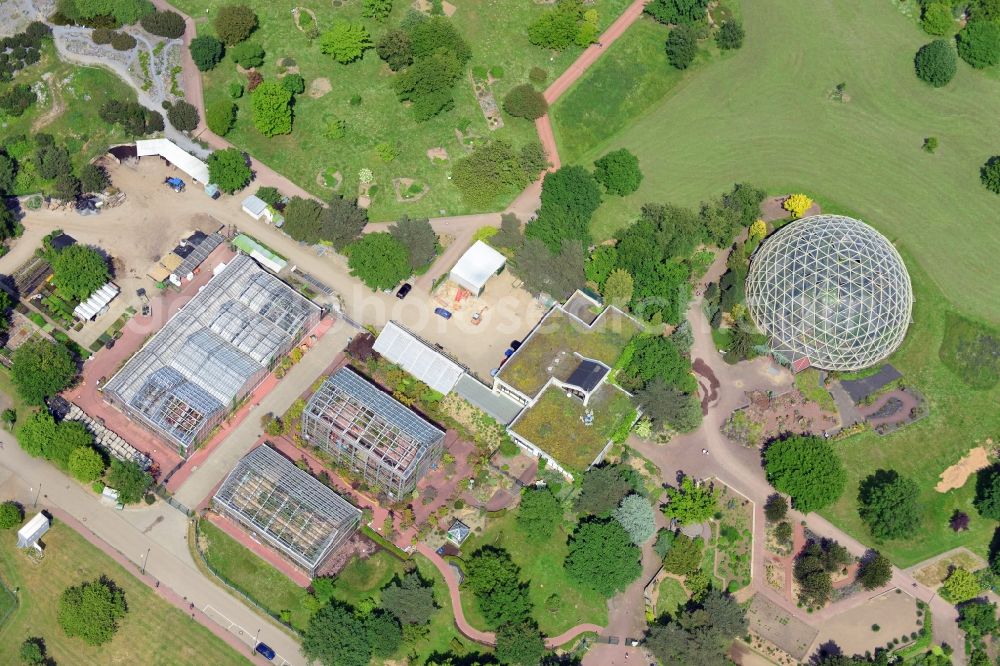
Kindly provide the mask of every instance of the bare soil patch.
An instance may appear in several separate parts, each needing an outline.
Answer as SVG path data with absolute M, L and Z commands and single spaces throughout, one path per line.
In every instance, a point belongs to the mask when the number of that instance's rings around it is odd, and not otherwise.
M 951 552 L 933 559 L 926 564 L 917 566 L 912 569 L 914 578 L 923 585 L 932 588 L 937 588 L 949 574 L 953 568 L 962 568 L 972 572 L 986 567 L 986 562 L 980 557 L 965 548 L 959 548 Z
M 431 11 L 432 6 L 430 0 L 415 0 L 412 6 L 419 11 L 429 14 Z M 454 15 L 457 10 L 456 6 L 444 0 L 441 5 L 445 15 L 450 18 Z
M 810 626 L 782 609 L 759 593 L 753 599 L 748 612 L 749 627 L 751 631 L 790 655 L 797 662 L 805 657 L 819 630 Z
M 767 392 L 755 391 L 748 394 L 748 405 L 733 412 L 724 425 L 723 431 L 726 436 L 746 446 L 757 446 L 783 433 L 804 434 L 819 434 L 836 426 L 838 422 L 836 413 L 825 411 L 818 403 L 808 400 L 796 389 L 777 396 L 769 396 Z
M 955 464 L 950 466 L 941 473 L 939 483 L 934 487 L 937 492 L 944 493 L 964 486 L 970 476 L 979 470 L 987 467 L 990 463 L 987 450 L 982 445 L 973 448 Z
M 449 158 L 448 153 L 446 149 L 442 147 L 437 147 L 426 150 L 427 157 L 433 162 L 438 160 L 447 161 Z
M 52 103 L 49 109 L 44 113 L 35 119 L 31 127 L 31 132 L 35 133 L 56 120 L 66 110 L 66 105 L 61 95 L 58 83 L 54 81 L 51 73 L 47 73 L 42 76 L 52 96 Z
M 329 78 L 322 77 L 311 80 L 307 93 L 310 98 L 317 99 L 322 97 L 331 92 L 332 88 Z

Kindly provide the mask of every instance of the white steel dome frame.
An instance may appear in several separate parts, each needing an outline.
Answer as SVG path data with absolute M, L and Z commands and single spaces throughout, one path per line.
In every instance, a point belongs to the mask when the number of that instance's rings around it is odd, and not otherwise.
M 746 302 L 753 321 L 769 337 L 773 354 L 797 368 L 810 366 L 833 371 L 854 371 L 873 365 L 895 351 L 902 342 L 911 319 L 913 296 L 910 279 L 902 259 L 891 243 L 875 229 L 856 219 L 835 215 L 816 215 L 790 223 L 765 240 L 752 257 L 746 282 Z

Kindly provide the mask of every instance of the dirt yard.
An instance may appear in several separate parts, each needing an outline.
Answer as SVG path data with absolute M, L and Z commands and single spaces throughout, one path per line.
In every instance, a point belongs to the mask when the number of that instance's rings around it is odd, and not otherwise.
M 780 608 L 761 594 L 756 594 L 753 599 L 748 614 L 750 631 L 772 643 L 795 659 L 800 661 L 806 656 L 818 633 L 816 629 L 799 620 Z
M 892 590 L 869 600 L 862 605 L 847 611 L 822 623 L 814 647 L 827 647 L 833 643 L 845 654 L 863 654 L 867 651 L 874 651 L 876 647 L 884 647 L 887 642 L 895 638 L 901 638 L 919 630 L 916 602 L 914 598 L 907 594 L 898 590 Z M 873 626 L 878 626 L 878 631 L 873 631 Z
M 934 489 L 940 493 L 945 493 L 951 490 L 961 488 L 972 474 L 990 465 L 987 449 L 980 446 L 973 448 L 955 464 L 944 470 L 940 476 L 940 480 Z
M 982 568 L 987 564 L 982 558 L 966 549 L 960 547 L 919 564 L 910 569 L 915 579 L 923 585 L 934 589 L 941 584 L 948 575 L 952 568 L 962 568 L 972 572 Z

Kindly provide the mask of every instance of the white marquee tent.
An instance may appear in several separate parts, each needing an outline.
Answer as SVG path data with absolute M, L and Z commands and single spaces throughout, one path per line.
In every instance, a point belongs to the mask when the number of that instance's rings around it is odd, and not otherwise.
M 136 140 L 137 157 L 159 155 L 188 175 L 192 179 L 205 185 L 209 184 L 209 174 L 207 164 L 187 152 L 168 139 Z
M 487 281 L 504 267 L 506 260 L 505 256 L 482 241 L 476 241 L 462 256 L 450 272 L 450 280 L 468 290 L 474 295 L 480 295 Z
M 409 373 L 435 390 L 445 394 L 450 392 L 464 372 L 463 368 L 456 363 L 427 345 L 421 340 L 394 322 L 389 320 L 375 342 L 373 349 L 391 362 L 398 364 Z

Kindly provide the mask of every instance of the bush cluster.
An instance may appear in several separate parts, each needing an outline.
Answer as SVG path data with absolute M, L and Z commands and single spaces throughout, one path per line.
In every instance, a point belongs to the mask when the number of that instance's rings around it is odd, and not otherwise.
M 180 14 L 172 11 L 155 11 L 140 18 L 140 25 L 148 32 L 154 35 L 174 39 L 179 38 L 185 33 L 185 24 L 183 19 Z

